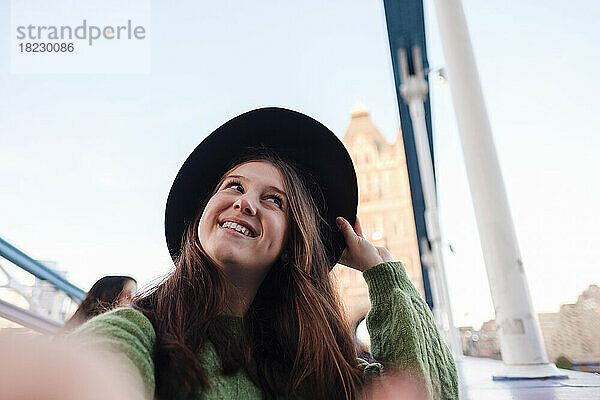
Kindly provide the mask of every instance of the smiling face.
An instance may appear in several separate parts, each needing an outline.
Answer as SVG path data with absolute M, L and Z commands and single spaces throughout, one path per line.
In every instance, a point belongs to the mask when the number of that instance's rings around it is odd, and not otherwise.
M 280 170 L 270 163 L 263 161 L 252 161 L 239 165 L 227 173 L 208 202 L 200 219 L 198 230 L 199 240 L 204 250 L 211 259 L 226 270 L 233 269 L 252 271 L 264 275 L 279 257 L 286 241 L 289 223 L 289 208 L 288 201 L 284 188 L 284 180 Z

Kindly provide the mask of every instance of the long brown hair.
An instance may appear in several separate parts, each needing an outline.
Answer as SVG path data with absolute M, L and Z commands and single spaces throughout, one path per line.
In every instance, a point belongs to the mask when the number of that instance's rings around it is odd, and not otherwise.
M 232 374 L 242 368 L 256 385 L 267 395 L 281 395 L 298 394 L 313 398 L 342 399 L 355 399 L 362 385 L 362 375 L 357 367 L 356 354 L 350 329 L 329 275 L 329 264 L 320 233 L 324 223 L 315 204 L 297 169 L 290 164 L 271 154 L 262 154 L 238 163 L 253 161 L 267 161 L 279 169 L 284 177 L 284 187 L 289 199 L 290 232 L 288 241 L 282 256 L 270 269 L 244 317 L 244 335 L 237 337 L 217 316 L 226 310 L 226 296 L 231 288 L 223 271 L 213 265 L 199 243 L 197 229 L 204 205 L 186 231 L 179 257 L 175 260 L 175 270 L 165 281 L 134 302 L 134 307 L 143 312 L 153 324 L 157 337 L 155 353 L 156 396 L 160 399 L 174 398 L 179 395 L 209 388 L 210 383 L 196 355 L 208 339 L 215 347 L 225 374 Z

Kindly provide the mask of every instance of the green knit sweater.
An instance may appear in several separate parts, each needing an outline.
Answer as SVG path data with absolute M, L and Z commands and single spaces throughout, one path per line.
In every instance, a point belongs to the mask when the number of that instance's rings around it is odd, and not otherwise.
M 371 339 L 371 351 L 376 363 L 369 363 L 361 359 L 356 362 L 366 375 L 379 375 L 386 369 L 398 368 L 417 376 L 426 383 L 430 399 L 458 399 L 458 388 L 456 368 L 452 356 L 440 336 L 428 307 L 408 278 L 401 262 L 386 262 L 365 270 L 363 276 L 368 285 L 371 308 L 367 316 L 367 326 Z M 128 308 L 120 308 L 93 318 L 78 329 L 74 334 L 102 348 L 115 350 L 126 357 L 126 361 L 143 381 L 148 399 L 153 397 L 155 386 L 153 355 L 155 332 L 149 320 L 139 311 Z M 212 387 L 208 390 L 197 394 L 196 399 L 263 399 L 262 392 L 241 369 L 236 374 L 227 376 L 222 373 L 218 357 L 211 343 L 207 342 L 198 354 L 201 364 L 209 377 Z

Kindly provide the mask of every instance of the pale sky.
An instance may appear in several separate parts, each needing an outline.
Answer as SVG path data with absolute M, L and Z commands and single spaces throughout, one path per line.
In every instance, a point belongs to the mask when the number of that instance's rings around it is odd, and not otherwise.
M 351 106 L 358 100 L 366 104 L 377 127 L 392 141 L 399 123 L 383 8 L 380 2 L 349 1 L 261 2 L 179 2 L 171 4 L 151 3 L 151 74 L 138 75 L 10 75 L 7 28 L 0 40 L 0 236 L 35 258 L 55 260 L 74 283 L 87 290 L 102 275 L 117 273 L 133 274 L 143 286 L 171 268 L 163 234 L 164 206 L 170 185 L 181 163 L 205 135 L 230 118 L 251 108 L 274 105 L 296 109 L 319 119 L 341 137 L 349 123 Z M 561 303 L 573 302 L 589 284 L 600 284 L 600 263 L 597 258 L 600 194 L 596 156 L 600 149 L 600 125 L 596 111 L 600 89 L 598 48 L 600 3 L 591 1 L 529 1 L 483 2 L 463 1 L 533 301 L 537 312 L 556 311 Z M 494 316 L 448 87 L 433 80 L 431 85 L 439 195 L 444 241 L 452 244 L 457 253 L 444 256 L 456 324 L 478 324 Z M 429 58 L 432 68 L 444 66 L 432 2 L 426 1 Z M 9 26 L 8 0 L 0 1 L 0 27 Z

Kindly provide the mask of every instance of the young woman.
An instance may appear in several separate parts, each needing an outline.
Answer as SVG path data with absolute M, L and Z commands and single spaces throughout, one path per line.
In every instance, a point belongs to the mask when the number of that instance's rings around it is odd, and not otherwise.
M 398 372 L 419 384 L 431 399 L 458 399 L 456 371 L 452 357 L 441 339 L 428 308 L 407 277 L 401 262 L 393 262 L 387 249 L 375 247 L 363 238 L 359 222 L 356 218 L 357 196 L 356 176 L 348 153 L 333 133 L 312 118 L 290 110 L 267 108 L 246 112 L 223 125 L 206 138 L 186 160 L 173 183 L 167 203 L 165 222 L 167 244 L 176 268 L 165 281 L 134 300 L 132 308 L 120 308 L 95 318 L 82 326 L 76 334 L 95 346 L 116 350 L 137 378 L 147 398 L 242 399 L 288 398 L 309 399 L 352 399 L 360 397 L 373 377 Z M 372 354 L 378 362 L 373 364 L 357 359 L 352 336 L 328 273 L 337 261 L 364 273 L 372 306 L 366 322 L 372 339 Z
M 137 290 L 137 281 L 131 277 L 125 276 L 105 276 L 98 280 L 90 289 L 74 314 L 64 325 L 60 332 L 69 332 L 93 317 L 117 307 L 121 307 L 129 305 Z

